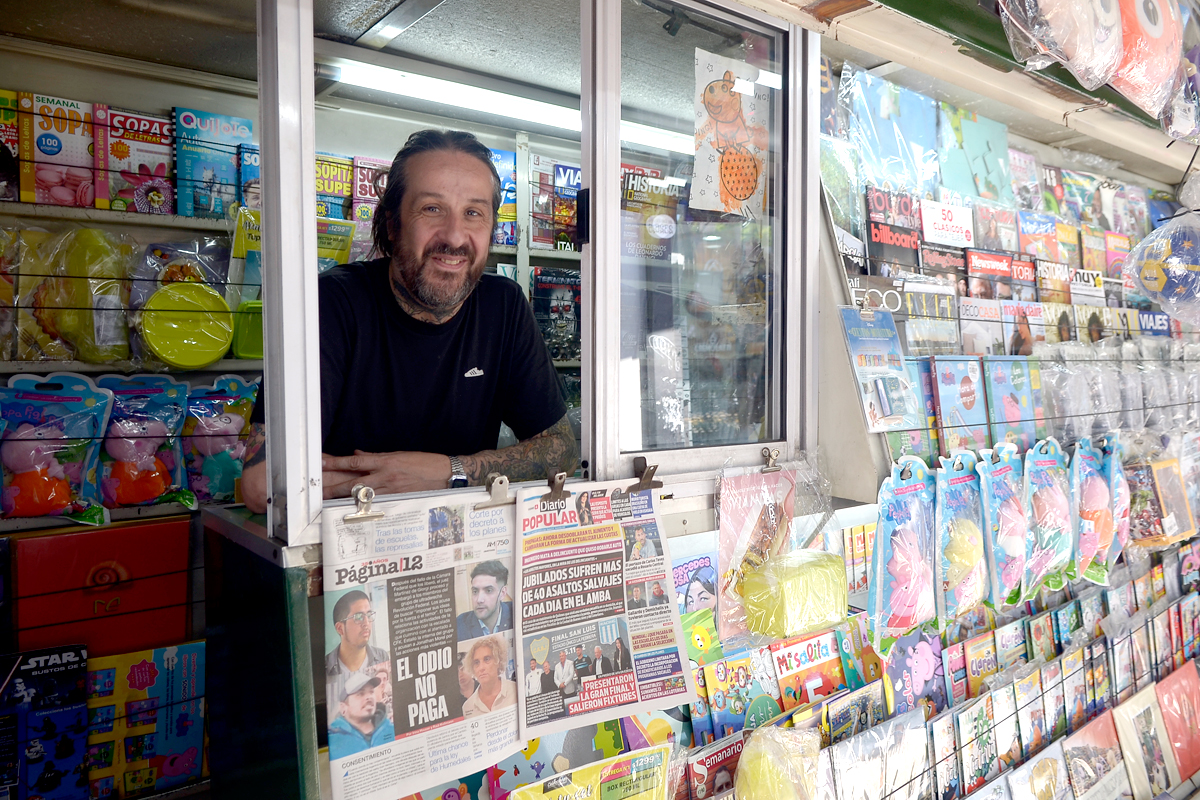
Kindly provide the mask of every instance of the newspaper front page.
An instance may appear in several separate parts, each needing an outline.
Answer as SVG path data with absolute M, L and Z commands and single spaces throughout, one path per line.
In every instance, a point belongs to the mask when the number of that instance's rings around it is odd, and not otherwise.
M 523 489 L 518 495 L 519 536 L 517 547 L 517 638 L 520 648 L 519 704 L 522 738 L 532 738 L 621 716 L 677 706 L 695 701 L 694 681 L 685 658 L 666 536 L 659 523 L 653 491 L 627 492 L 627 484 L 572 484 L 556 499 L 544 488 Z M 533 675 L 550 677 L 536 682 Z
M 660 745 L 624 754 L 548 778 L 518 789 L 510 796 L 510 800 L 578 800 L 582 798 L 600 798 L 604 800 L 663 800 L 671 796 L 669 774 L 671 750 L 670 745 Z
M 475 508 L 489 499 L 483 491 L 377 504 L 384 518 L 363 522 L 345 519 L 353 508 L 326 509 L 322 529 L 325 602 L 325 665 L 329 749 L 333 794 L 336 800 L 390 800 L 484 769 L 519 749 L 514 628 L 514 505 Z

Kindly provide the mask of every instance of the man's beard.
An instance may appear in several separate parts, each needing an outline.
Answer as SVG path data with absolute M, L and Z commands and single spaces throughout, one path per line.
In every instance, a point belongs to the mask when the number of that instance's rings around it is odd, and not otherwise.
M 482 274 L 484 265 L 482 261 L 477 259 L 474 250 L 469 246 L 453 248 L 443 243 L 429 246 L 418 259 L 402 245 L 397 255 L 402 286 L 421 304 L 431 310 L 446 310 L 456 308 L 471 294 Z M 466 257 L 471 264 L 462 272 L 457 285 L 447 282 L 432 282 L 426 272 L 426 263 L 431 256 L 439 254 Z

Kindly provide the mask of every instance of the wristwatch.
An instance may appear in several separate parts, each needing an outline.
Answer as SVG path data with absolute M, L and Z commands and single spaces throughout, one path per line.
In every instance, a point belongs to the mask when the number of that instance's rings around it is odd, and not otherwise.
M 450 456 L 451 475 L 448 484 L 448 488 L 458 488 L 467 487 L 469 483 L 462 463 L 457 456 Z

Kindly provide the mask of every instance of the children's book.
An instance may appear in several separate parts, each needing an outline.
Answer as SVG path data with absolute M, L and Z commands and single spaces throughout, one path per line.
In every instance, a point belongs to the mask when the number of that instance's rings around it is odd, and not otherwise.
M 183 216 L 224 219 L 237 204 L 237 145 L 252 143 L 253 124 L 251 120 L 197 110 L 176 107 L 174 111 L 176 180 L 178 213 Z
M 1036 443 L 1036 427 L 1028 360 L 1025 356 L 985 356 L 983 362 L 987 384 L 986 393 L 988 401 L 992 440 L 996 444 L 1007 442 L 1017 445 L 1018 453 L 1023 453 Z
M 1049 740 L 1040 681 L 1040 670 L 1034 669 L 1032 673 L 1016 680 L 1014 684 L 1019 731 L 1023 756 L 1026 760 L 1046 746 Z
M 94 159 L 96 179 L 95 208 L 151 214 L 175 214 L 174 156 L 175 148 L 173 122 L 168 118 L 114 108 L 98 103 L 94 107 Z
M 942 455 L 948 456 L 952 450 L 961 448 L 975 450 L 986 448 L 991 444 L 988 420 L 985 383 L 983 379 L 980 359 L 973 357 L 950 357 L 934 356 L 932 363 L 934 393 L 936 402 L 939 445 Z
M 1038 658 L 1048 661 L 1054 658 L 1057 654 L 1052 612 L 1045 612 L 1023 620 L 1027 626 L 1026 637 L 1028 660 L 1032 661 Z
M 969 356 L 1002 355 L 1006 352 L 1000 301 L 971 298 L 959 298 L 958 303 L 960 332 L 964 354 Z
M 149 792 L 161 792 L 200 780 L 206 773 L 205 754 L 205 645 L 203 641 L 166 648 L 88 659 L 88 774 L 92 797 L 130 797 Z
M 886 669 L 886 697 L 889 716 L 906 713 L 914 708 L 922 707 L 930 717 L 944 710 L 948 706 L 942 657 L 942 643 L 938 634 L 917 630 L 897 640 L 893 647 Z
M 680 616 L 690 663 L 696 667 L 715 662 L 724 657 L 723 649 L 719 639 L 712 610 L 707 608 L 703 608 Z
M 1082 627 L 1081 609 L 1077 601 L 1073 600 L 1051 611 L 1056 644 L 1059 651 L 1063 650 L 1069 643 L 1071 634 Z
M 1023 619 L 1018 619 L 1005 625 L 996 628 L 995 635 L 998 662 L 1001 671 L 1006 670 L 1025 662 L 1028 656 L 1025 627 Z
M 923 424 L 912 430 L 891 431 L 885 434 L 893 459 L 906 455 L 912 455 L 920 458 L 933 467 L 937 453 L 936 407 L 933 392 L 931 365 L 928 358 L 909 358 L 904 359 L 910 382 L 917 387 L 924 413 Z M 867 562 L 860 560 L 865 553 L 865 530 L 855 531 L 855 548 L 853 552 L 855 572 L 855 581 L 851 584 L 850 593 L 867 591 Z M 957 334 L 957 323 L 954 330 Z
M 984 632 L 992 631 L 995 626 L 994 614 L 990 608 L 980 605 L 946 622 L 942 637 L 943 645 L 966 641 Z
M 1063 743 L 1064 756 L 1069 768 L 1069 777 L 1075 800 L 1107 800 L 1130 797 L 1132 792 L 1124 765 L 1118 737 L 1111 712 L 1105 712 L 1077 732 L 1067 737 Z
M 1062 663 L 1061 659 L 1056 659 L 1041 667 L 1041 680 L 1043 703 L 1048 729 L 1049 738 L 1055 740 L 1066 734 L 1068 728 L 1063 684 Z
M 824 713 L 826 718 L 825 723 L 829 730 L 831 743 L 835 743 L 856 735 L 880 723 L 889 716 L 884 698 L 884 680 L 875 680 L 858 689 L 841 693 L 825 702 Z
M 928 724 L 935 782 L 935 800 L 957 800 L 961 795 L 961 779 L 959 769 L 958 749 L 954 721 L 954 710 L 947 710 L 930 720 Z
M 93 104 L 27 92 L 18 92 L 20 187 L 20 202 L 79 207 L 93 207 L 95 202 L 95 170 L 93 112 Z
M 568 731 L 545 735 L 529 741 L 524 749 L 507 757 L 487 771 L 492 800 L 506 800 L 513 791 L 564 771 L 574 770 L 621 753 L 628 749 L 624 741 L 620 721 L 615 719 L 575 728 Z M 436 800 L 445 800 L 459 796 L 455 787 L 456 794 L 436 794 Z
M 1015 690 L 1015 684 L 1009 683 L 991 692 L 993 712 L 993 726 L 999 770 L 1004 772 L 1020 763 L 1022 759 L 1022 753 Z
M 688 713 L 692 723 L 693 741 L 698 745 L 710 744 L 716 738 L 709 706 L 707 690 L 704 681 L 704 667 L 695 667 L 693 672 L 697 693 L 697 699 L 688 705 Z
M 755 647 L 704 666 L 706 687 L 715 736 L 719 739 L 745 728 L 756 728 L 781 712 L 779 689 L 770 651 L 767 647 Z
M 1078 731 L 1088 721 L 1088 714 L 1086 656 L 1086 648 L 1078 647 L 1064 654 L 1061 661 L 1063 673 L 1062 681 L 1068 732 Z
M 993 729 L 993 708 L 990 694 L 978 698 L 961 709 L 953 709 L 960 757 L 960 768 L 964 794 L 969 794 L 999 775 L 999 763 L 996 751 Z
M 1069 781 L 1061 743 L 1055 742 L 1009 774 L 1008 778 L 1011 800 L 1072 800 L 1073 796 Z
M 772 643 L 770 647 L 781 695 L 782 706 L 786 710 L 811 703 L 818 698 L 827 696 L 837 691 L 848 688 L 843 665 L 841 650 L 834 630 L 816 634 L 806 635 Z
M 967 671 L 965 655 L 965 643 L 959 642 L 945 648 L 942 653 L 944 673 L 948 698 L 951 706 L 957 706 L 966 701 L 967 697 Z
M 983 689 L 983 682 L 985 678 L 997 672 L 999 668 L 994 634 L 990 631 L 978 635 L 965 643 L 965 655 L 967 666 L 968 696 L 973 698 L 981 696 L 985 693 Z

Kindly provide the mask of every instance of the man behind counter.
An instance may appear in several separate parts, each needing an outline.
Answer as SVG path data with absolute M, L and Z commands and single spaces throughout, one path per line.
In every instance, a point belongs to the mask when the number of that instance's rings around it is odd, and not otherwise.
M 490 472 L 504 473 L 513 481 L 542 479 L 554 473 L 575 471 L 578 453 L 551 358 L 520 288 L 510 279 L 483 274 L 501 195 L 501 184 L 488 149 L 469 132 L 426 130 L 412 134 L 393 162 L 373 227 L 374 246 L 382 258 L 335 268 L 318 278 L 324 498 L 347 496 L 355 484 L 366 484 L 383 494 L 482 484 Z M 268 490 L 261 395 L 248 445 L 241 492 L 248 508 L 260 513 L 266 510 Z M 501 421 L 512 429 L 520 443 L 496 450 Z

